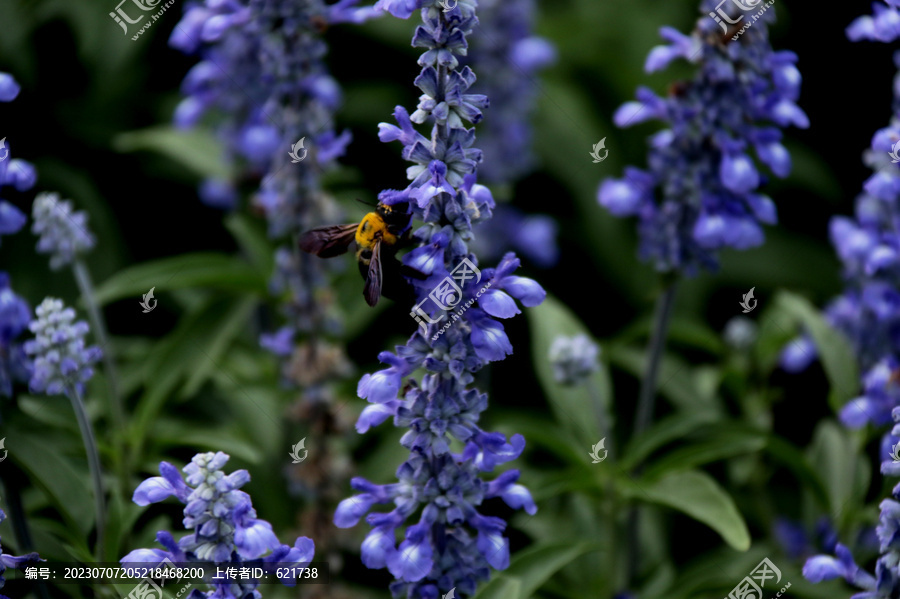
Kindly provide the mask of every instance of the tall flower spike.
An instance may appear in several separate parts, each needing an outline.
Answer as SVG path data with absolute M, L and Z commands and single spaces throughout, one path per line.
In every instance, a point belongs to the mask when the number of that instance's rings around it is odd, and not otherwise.
M 24 346 L 26 353 L 34 359 L 34 365 L 30 386 L 32 391 L 50 395 L 67 394 L 72 390 L 80 394 L 84 394 L 84 386 L 93 375 L 93 366 L 101 356 L 101 350 L 95 346 L 86 346 L 85 337 L 89 329 L 85 321 L 75 321 L 75 311 L 71 308 L 66 308 L 61 300 L 47 297 L 36 309 L 36 319 L 30 323 L 29 328 L 35 335 L 35 339 L 27 341 Z
M 875 171 L 865 183 L 863 193 L 857 197 L 855 219 L 835 216 L 830 225 L 831 238 L 844 265 L 846 291 L 826 307 L 826 318 L 850 338 L 863 371 L 864 394 L 846 405 L 841 412 L 841 419 L 847 426 L 860 427 L 868 423 L 883 425 L 893 420 L 896 424 L 890 434 L 883 437 L 880 450 L 882 475 L 900 477 L 900 468 L 890 456 L 892 443 L 900 442 L 900 388 L 895 380 L 895 373 L 900 365 L 900 347 L 890 334 L 898 323 L 896 307 L 900 298 L 900 280 L 898 272 L 900 244 L 894 223 L 900 204 L 900 173 L 890 157 L 900 141 L 900 71 L 894 78 L 895 95 L 891 125 L 875 133 L 863 160 Z M 817 555 L 807 560 L 803 569 L 804 576 L 814 583 L 841 577 L 864 592 L 853 596 L 862 599 L 889 599 L 900 595 L 900 575 L 897 568 L 900 556 L 896 533 L 900 528 L 900 483 L 892 491 L 892 497 L 882 501 L 879 522 L 876 532 L 881 545 L 874 576 L 856 565 L 850 548 L 838 543 L 834 555 Z M 900 15 L 895 0 L 887 0 L 886 4 L 874 3 L 874 15 L 857 18 L 847 29 L 847 36 L 854 41 L 864 39 L 891 42 L 900 37 Z M 900 51 L 894 54 L 895 63 L 900 69 Z
M 761 225 L 777 223 L 775 204 L 758 190 L 766 179 L 758 167 L 761 162 L 779 178 L 789 175 L 792 158 L 781 143 L 783 127 L 808 127 L 808 118 L 796 104 L 802 79 L 795 65 L 797 57 L 789 51 L 774 52 L 768 40 L 768 23 L 774 20 L 774 8 L 742 16 L 754 25 L 736 39 L 736 30 L 723 34 L 718 23 L 706 13 L 715 13 L 721 2 L 702 0 L 703 15 L 689 37 L 666 26 L 659 33 L 668 44 L 652 49 L 644 66 L 648 74 L 662 69 L 679 57 L 699 66 L 693 79 L 675 84 L 667 97 L 660 97 L 647 88 L 638 88 L 636 101 L 624 104 L 613 117 L 617 126 L 626 127 L 656 118 L 669 126 L 651 137 L 647 171 L 628 166 L 622 179 L 606 179 L 599 189 L 599 202 L 616 216 L 638 216 L 641 257 L 661 271 L 696 272 L 699 267 L 716 268 L 718 250 L 728 247 L 743 250 L 763 244 L 764 237 Z M 726 9 L 737 11 L 730 19 L 738 19 L 738 3 L 726 3 Z
M 57 270 L 72 263 L 82 254 L 94 247 L 95 239 L 87 227 L 87 214 L 83 211 L 73 211 L 71 201 L 61 199 L 58 193 L 41 193 L 34 200 L 32 217 L 33 219 L 32 232 L 40 237 L 36 248 L 38 253 L 50 254 L 50 269 Z
M 7 568 L 24 568 L 36 564 L 42 560 L 37 553 L 32 553 L 19 557 L 2 553 L 0 549 L 0 591 L 4 587 L 5 583 L 4 573 Z M 0 509 L 0 522 L 6 519 L 6 514 Z M 0 594 L 0 599 L 9 599 L 4 595 Z
M 875 132 L 870 147 L 863 155 L 864 162 L 872 171 L 855 203 L 854 217 L 837 216 L 831 219 L 829 230 L 831 241 L 842 263 L 845 291 L 826 306 L 824 316 L 831 325 L 845 334 L 852 346 L 862 373 L 863 393 L 845 406 L 840 413 L 841 420 L 847 427 L 858 428 L 870 424 L 882 427 L 891 421 L 891 410 L 900 404 L 900 390 L 895 373 L 900 366 L 900 341 L 892 333 L 900 324 L 900 242 L 895 225 L 895 216 L 900 209 L 900 170 L 892 157 L 900 148 L 900 76 L 900 70 L 894 78 L 893 116 L 888 126 Z M 900 11 L 890 1 L 887 6 L 876 2 L 873 16 L 858 17 L 848 28 L 846 33 L 851 40 L 871 40 L 887 42 L 900 38 Z M 792 341 L 782 352 L 781 363 L 785 369 L 794 372 L 801 370 L 815 359 L 817 352 L 808 335 Z M 894 54 L 895 65 L 900 69 L 900 51 Z
M 5 272 L 0 271 L 0 395 L 12 396 L 12 386 L 14 382 L 27 382 L 31 377 L 32 367 L 31 360 L 25 352 L 20 336 L 29 326 L 31 319 L 31 313 L 29 305 L 11 289 L 9 277 Z
M 319 290 L 327 286 L 327 264 L 296 251 L 294 237 L 304 230 L 341 219 L 339 209 L 321 186 L 322 173 L 335 165 L 351 140 L 350 132 L 336 132 L 333 115 L 342 102 L 339 84 L 330 76 L 323 59 L 328 50 L 321 33 L 330 25 L 349 22 L 359 23 L 376 14 L 372 7 L 357 7 L 358 0 L 346 0 L 329 5 L 322 0 L 206 0 L 189 5 L 169 41 L 171 46 L 202 58 L 185 77 L 182 88 L 185 96 L 173 115 L 177 127 L 191 127 L 203 120 L 211 126 L 222 141 L 234 172 L 233 180 L 208 180 L 201 185 L 200 196 L 205 203 L 227 209 L 236 208 L 238 196 L 237 184 L 246 179 L 259 185 L 251 203 L 267 217 L 270 237 L 286 242 L 276 252 L 276 269 L 270 285 L 273 294 L 285 297 L 283 311 L 288 323 L 276 333 L 263 335 L 260 343 L 285 358 L 290 355 L 295 335 L 317 331 L 333 332 L 340 327 Z
M 157 564 L 166 559 L 177 564 L 208 564 L 216 572 L 216 566 L 227 563 L 231 567 L 254 566 L 263 567 L 268 574 L 277 574 L 277 568 L 305 568 L 313 558 L 315 550 L 313 541 L 305 537 L 298 537 L 292 546 L 282 544 L 275 535 L 269 522 L 258 518 L 249 495 L 239 489 L 251 479 L 246 469 L 225 474 L 222 470 L 229 458 L 228 454 L 208 452 L 195 455 L 183 470 L 187 480 L 168 462 L 160 462 L 160 476 L 147 479 L 134 491 L 133 502 L 142 507 L 172 497 L 185 504 L 183 525 L 190 532 L 176 541 L 169 531 L 160 531 L 155 538 L 164 549 L 136 549 L 120 560 L 121 564 L 148 563 Z M 259 599 L 263 596 L 258 590 L 259 580 L 241 579 L 213 581 L 209 591 L 192 590 L 191 599 Z M 281 582 L 287 586 L 295 586 L 294 578 L 282 578 Z
M 434 599 L 454 587 L 460 596 L 472 596 L 478 583 L 489 578 L 490 568 L 505 569 L 509 562 L 509 544 L 503 533 L 507 523 L 477 511 L 485 499 L 500 497 L 510 506 L 533 514 L 537 509 L 527 489 L 517 483 L 518 470 L 507 471 L 492 481 L 482 480 L 482 474 L 521 455 L 525 441 L 518 433 L 508 440 L 500 433 L 487 433 L 478 427 L 478 417 L 487 407 L 487 396 L 470 386 L 478 369 L 513 352 L 500 320 L 520 313 L 517 301 L 528 308 L 542 303 L 546 293 L 535 281 L 514 275 L 520 260 L 507 253 L 496 267 L 478 270 L 476 257 L 469 250 L 474 225 L 489 218 L 495 203 L 488 189 L 476 183 L 476 165 L 482 161 L 482 151 L 474 147 L 474 131 L 463 124 L 480 122 L 489 98 L 469 92 L 476 80 L 473 70 L 460 65 L 458 57 L 466 54 L 467 38 L 476 24 L 476 0 L 465 0 L 446 12 L 436 0 L 380 0 L 375 6 L 406 19 L 419 7 L 423 23 L 416 28 L 412 44 L 425 50 L 418 62 L 423 69 L 415 82 L 423 93 L 412 116 L 401 106 L 394 110 L 397 125 L 379 124 L 381 141 L 401 141 L 403 157 L 413 164 L 406 170 L 410 184 L 405 190 L 383 190 L 378 199 L 385 204 L 410 207 L 414 216 L 424 223 L 413 235 L 423 245 L 404 256 L 405 264 L 427 276 L 415 285 L 418 301 L 410 314 L 421 326 L 405 345 L 379 355 L 387 369 L 362 377 L 357 394 L 370 402 L 357 421 L 357 430 L 362 433 L 392 417 L 396 426 L 408 429 L 400 442 L 411 454 L 396 472 L 400 483 L 381 485 L 356 477 L 350 483 L 360 494 L 342 501 L 334 516 L 338 527 L 352 527 L 377 504 L 394 504 L 390 512 L 368 514 L 367 521 L 373 528 L 361 546 L 363 563 L 371 568 L 387 568 L 396 579 L 390 588 L 394 597 Z M 430 123 L 429 136 L 419 133 L 413 124 Z M 462 452 L 453 454 L 450 446 L 453 438 L 462 444 Z M 425 372 L 419 381 L 409 376 L 421 367 Z M 401 530 L 404 540 L 397 547 L 394 535 Z

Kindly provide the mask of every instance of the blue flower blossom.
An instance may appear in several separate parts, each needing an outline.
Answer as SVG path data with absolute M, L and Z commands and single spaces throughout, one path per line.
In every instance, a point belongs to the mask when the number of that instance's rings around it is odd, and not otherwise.
M 0 394 L 10 397 L 12 393 L 12 386 L 14 382 L 26 382 L 31 378 L 32 364 L 24 349 L 22 341 L 17 338 L 28 328 L 31 321 L 31 313 L 29 305 L 11 289 L 8 274 L 0 271 Z
M 641 258 L 652 262 L 659 271 L 696 272 L 699 267 L 716 268 L 718 251 L 727 247 L 743 250 L 763 244 L 763 225 L 778 222 L 773 201 L 758 191 L 766 179 L 760 163 L 778 177 L 786 177 L 791 168 L 790 155 L 781 143 L 782 129 L 790 125 L 803 128 L 809 125 L 806 115 L 797 105 L 801 79 L 793 52 L 773 52 L 768 39 L 767 23 L 774 18 L 774 9 L 769 9 L 737 40 L 722 37 L 717 24 L 704 14 L 716 10 L 716 0 L 703 0 L 703 16 L 690 36 L 665 26 L 659 33 L 668 44 L 654 48 L 649 55 L 644 68 L 649 73 L 661 70 L 678 58 L 699 66 L 693 79 L 673 85 L 668 97 L 660 97 L 646 87 L 637 90 L 637 101 L 626 103 L 615 113 L 614 122 L 622 128 L 653 119 L 663 121 L 669 127 L 651 137 L 647 171 L 628 166 L 623 179 L 606 179 L 599 189 L 598 201 L 616 216 L 638 216 Z
M 45 298 L 35 311 L 37 317 L 28 325 L 35 338 L 24 343 L 24 350 L 33 360 L 33 370 L 29 384 L 31 391 L 53 395 L 64 394 L 68 395 L 74 390 L 80 395 L 84 393 L 85 385 L 94 374 L 93 366 L 101 357 L 101 350 L 95 346 L 86 346 L 85 337 L 89 329 L 85 321 L 75 321 L 75 311 L 71 308 L 66 308 L 61 300 L 53 298 Z
M 23 556 L 16 556 L 5 554 L 0 551 L 0 590 L 5 584 L 5 579 L 3 575 L 7 568 L 11 568 L 20 569 L 37 564 L 39 562 L 43 561 L 37 553 L 30 553 Z M 0 522 L 6 519 L 6 514 L 0 509 Z M 9 599 L 4 595 L 0 595 L 0 599 Z
M 11 186 L 20 191 L 26 191 L 32 187 L 36 180 L 36 169 L 29 163 L 22 160 L 10 158 L 10 151 L 5 142 L 0 145 L 0 194 L 5 186 Z M 11 203 L 0 197 L 0 236 L 17 233 L 24 225 L 27 219 L 24 213 Z M 20 86 L 10 74 L 0 72 L 0 102 L 9 102 L 15 99 L 20 91 Z
M 33 220 L 32 232 L 39 237 L 36 252 L 50 254 L 50 266 L 52 270 L 57 270 L 73 262 L 81 255 L 94 247 L 95 240 L 87 225 L 88 215 L 83 211 L 73 211 L 71 201 L 61 199 L 58 193 L 41 193 L 34 199 L 32 215 Z
M 156 541 L 165 549 L 139 549 L 131 552 L 119 561 L 123 564 L 149 562 L 155 565 L 165 559 L 177 564 L 208 564 L 214 572 L 215 566 L 226 563 L 232 566 L 262 567 L 268 574 L 275 574 L 275 566 L 305 568 L 313 558 L 315 549 L 313 541 L 305 537 L 298 537 L 293 546 L 282 544 L 275 535 L 269 522 L 258 518 L 249 495 L 239 489 L 251 479 L 246 469 L 225 474 L 222 470 L 229 458 L 228 454 L 209 452 L 195 455 L 190 463 L 183 469 L 186 479 L 168 462 L 160 462 L 160 476 L 147 479 L 134 491 L 133 500 L 137 505 L 144 506 L 173 497 L 185 505 L 183 527 L 191 532 L 177 541 L 169 531 L 159 531 Z M 192 599 L 258 599 L 263 596 L 257 589 L 259 582 L 254 579 L 211 581 L 212 591 L 192 590 Z M 294 578 L 282 578 L 281 582 L 287 586 L 295 586 Z
M 447 12 L 434 0 L 380 0 L 375 7 L 405 20 L 419 7 L 422 20 L 413 37 L 413 46 L 425 49 L 418 62 L 423 69 L 415 84 L 424 92 L 413 115 L 401 106 L 394 109 L 395 124 L 379 124 L 379 136 L 383 142 L 400 141 L 404 158 L 413 164 L 407 169 L 408 187 L 402 190 L 384 190 L 378 199 L 388 205 L 407 203 L 414 217 L 423 223 L 412 236 L 421 245 L 404 256 L 404 263 L 426 278 L 411 280 L 419 301 L 410 314 L 422 324 L 406 344 L 378 356 L 387 368 L 361 378 L 356 392 L 370 404 L 359 417 L 356 429 L 362 433 L 392 417 L 395 425 L 407 430 L 399 442 L 411 453 L 397 471 L 399 482 L 381 485 L 356 477 L 350 484 L 359 493 L 341 502 L 333 517 L 337 527 L 352 527 L 365 516 L 371 530 L 362 545 L 362 561 L 368 568 L 387 568 L 395 579 L 390 589 L 395 598 L 436 599 L 454 587 L 460 595 L 473 595 L 479 582 L 489 579 L 490 568 L 503 569 L 509 565 L 509 541 L 503 536 L 505 521 L 478 512 L 485 499 L 500 498 L 509 506 L 533 514 L 537 509 L 527 489 L 518 483 L 519 471 L 510 470 L 487 482 L 481 475 L 518 457 L 525 447 L 523 436 L 484 432 L 477 423 L 487 404 L 487 395 L 471 387 L 475 371 L 512 353 L 512 347 L 501 320 L 520 314 L 519 306 L 532 307 L 542 303 L 546 293 L 535 281 L 514 274 L 521 264 L 514 254 L 505 254 L 496 267 L 481 269 L 469 246 L 477 234 L 472 227 L 489 219 L 495 206 L 490 190 L 477 183 L 476 169 L 484 154 L 475 144 L 474 130 L 464 124 L 480 122 L 489 99 L 476 93 L 475 72 L 458 61 L 466 53 L 467 37 L 477 22 L 473 0 L 463 0 Z M 378 504 L 391 504 L 390 512 L 369 513 Z M 431 124 L 429 136 L 417 132 L 416 124 Z M 448 304 L 428 300 L 435 289 Z M 450 448 L 454 438 L 463 448 L 458 454 Z M 424 373 L 414 380 L 411 375 L 419 369 Z

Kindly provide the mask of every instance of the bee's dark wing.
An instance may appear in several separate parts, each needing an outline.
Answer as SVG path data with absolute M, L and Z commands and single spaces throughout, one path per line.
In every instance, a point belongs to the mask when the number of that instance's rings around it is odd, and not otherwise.
M 304 251 L 325 258 L 337 256 L 346 252 L 349 246 L 354 240 L 358 224 L 347 224 L 345 225 L 333 225 L 316 228 L 302 234 L 299 241 L 299 247 Z
M 370 260 L 364 288 L 364 296 L 366 301 L 369 306 L 374 307 L 377 303 L 381 295 L 383 278 L 381 258 L 381 241 L 379 240 L 374 243 L 372 256 Z

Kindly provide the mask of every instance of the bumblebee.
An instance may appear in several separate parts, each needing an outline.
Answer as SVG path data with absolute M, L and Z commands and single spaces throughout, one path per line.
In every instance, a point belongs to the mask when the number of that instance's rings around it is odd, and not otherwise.
M 367 213 L 360 223 L 324 226 L 305 232 L 299 240 L 299 247 L 304 251 L 326 259 L 346 253 L 354 240 L 358 248 L 356 256 L 360 273 L 365 281 L 363 294 L 368 305 L 374 307 L 381 296 L 400 302 L 414 298 L 412 288 L 403 277 L 404 273 L 414 276 L 416 274 L 407 271 L 396 258 L 397 251 L 409 243 L 412 216 L 409 212 L 409 204 L 404 202 L 391 205 L 379 203 L 374 212 Z

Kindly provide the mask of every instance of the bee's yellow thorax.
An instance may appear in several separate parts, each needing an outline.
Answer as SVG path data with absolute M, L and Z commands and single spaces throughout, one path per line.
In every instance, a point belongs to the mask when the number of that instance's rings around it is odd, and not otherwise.
M 379 239 L 388 245 L 395 245 L 398 240 L 397 236 L 393 234 L 389 231 L 385 222 L 377 213 L 372 212 L 367 214 L 363 219 L 358 228 L 356 234 L 356 242 L 359 247 L 364 248 L 372 248 L 377 240 Z

